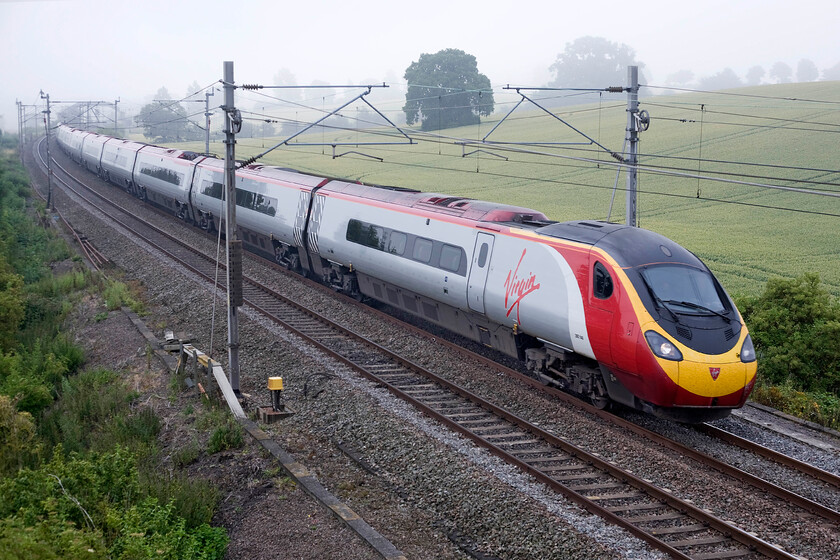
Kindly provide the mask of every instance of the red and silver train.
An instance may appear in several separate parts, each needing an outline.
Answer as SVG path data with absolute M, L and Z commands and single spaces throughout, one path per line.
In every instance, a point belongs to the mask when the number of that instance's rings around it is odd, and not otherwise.
M 695 422 L 724 417 L 745 403 L 755 381 L 756 356 L 748 331 L 732 300 L 702 261 L 680 245 L 649 230 L 596 221 L 551 222 L 541 212 L 519 207 L 407 189 L 367 185 L 311 175 L 276 167 L 250 165 L 236 172 L 237 221 L 245 247 L 319 280 L 349 295 L 381 301 L 524 361 L 533 376 L 591 399 L 598 407 L 614 402 L 678 421 Z M 57 141 L 77 162 L 117 185 L 207 231 L 222 227 L 223 160 L 114 138 L 60 126 Z

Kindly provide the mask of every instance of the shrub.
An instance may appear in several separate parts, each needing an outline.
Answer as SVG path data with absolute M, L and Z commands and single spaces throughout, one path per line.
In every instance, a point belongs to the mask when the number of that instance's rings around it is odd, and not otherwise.
M 2 262 L 0 262 L 0 352 L 9 350 L 15 346 L 17 333 L 25 314 L 25 303 L 23 291 L 23 278 L 19 275 L 12 272 L 4 272 Z
M 18 412 L 10 398 L 0 394 L 0 476 L 5 476 L 13 474 L 23 467 L 34 465 L 40 452 L 41 444 L 36 438 L 35 426 L 30 414 L 26 412 Z
M 196 528 L 204 524 L 210 523 L 219 499 L 219 492 L 212 483 L 206 480 L 182 474 L 159 474 L 155 472 L 141 473 L 141 479 L 147 496 L 153 497 L 160 503 L 171 503 L 180 517 L 184 518 L 187 528 Z
M 205 524 L 191 531 L 187 530 L 184 519 L 178 516 L 172 504 L 160 505 L 156 499 L 150 497 L 125 512 L 116 512 L 108 517 L 109 529 L 115 531 L 116 537 L 109 551 L 112 558 L 119 559 L 143 559 L 147 558 L 179 560 L 184 559 L 206 560 L 221 559 L 224 555 L 228 541 L 223 529 L 210 527 Z
M 836 429 L 840 428 L 840 398 L 832 394 L 821 392 L 814 393 L 797 390 L 788 385 L 772 385 L 765 383 L 758 383 L 752 394 L 752 399 L 760 403 L 777 409 L 794 416 Z
M 197 443 L 194 441 L 182 447 L 173 453 L 172 458 L 173 464 L 178 468 L 183 468 L 195 462 L 200 457 L 200 449 Z
M 835 393 L 840 392 L 840 306 L 820 284 L 819 277 L 814 274 L 807 274 L 794 280 L 770 279 L 762 295 L 743 300 L 740 306 L 753 338 L 758 354 L 759 375 L 775 384 L 787 384 L 800 390 Z
M 235 420 L 228 418 L 223 425 L 216 428 L 211 435 L 208 442 L 208 453 L 213 454 L 225 450 L 243 447 L 244 443 L 243 432 L 242 428 Z
M 133 395 L 114 372 L 102 369 L 85 371 L 74 377 L 65 379 L 60 384 L 60 400 L 44 414 L 39 426 L 39 431 L 49 445 L 62 444 L 67 452 L 88 450 L 101 434 L 107 421 L 128 410 Z
M 0 558 L 7 560 L 107 560 L 107 551 L 99 531 L 84 531 L 69 525 L 52 515 L 32 526 L 26 526 L 17 516 L 0 520 Z

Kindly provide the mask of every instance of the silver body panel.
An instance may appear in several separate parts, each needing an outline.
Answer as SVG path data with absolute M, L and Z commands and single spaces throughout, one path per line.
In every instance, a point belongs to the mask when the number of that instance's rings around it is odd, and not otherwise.
M 133 179 L 132 175 L 137 153 L 147 145 L 126 140 L 113 139 L 103 145 L 103 149 L 101 161 L 101 170 L 111 181 L 123 187 L 127 187 L 132 183 Z

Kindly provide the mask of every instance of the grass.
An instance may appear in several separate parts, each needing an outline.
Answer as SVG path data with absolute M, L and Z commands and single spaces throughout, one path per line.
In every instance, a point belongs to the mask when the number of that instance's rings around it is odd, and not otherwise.
M 840 429 L 840 398 L 833 394 L 822 392 L 817 393 L 801 391 L 787 385 L 774 385 L 759 383 L 755 388 L 751 397 L 754 401 L 779 410 L 788 414 L 835 429 Z
M 761 97 L 695 93 L 641 98 L 641 107 L 651 114 L 650 130 L 641 133 L 640 163 L 648 168 L 639 175 L 639 212 L 641 225 L 671 238 L 699 255 L 733 294 L 756 295 L 770 276 L 793 278 L 805 272 L 817 272 L 831 293 L 840 296 L 840 267 L 836 267 L 836 231 L 840 222 L 840 198 L 799 193 L 653 173 L 652 167 L 666 167 L 686 175 L 728 173 L 740 181 L 840 192 L 840 174 L 836 170 L 836 134 L 840 128 L 840 82 L 816 82 L 737 89 L 734 93 Z M 464 149 L 449 139 L 482 139 L 501 117 L 494 116 L 479 126 L 444 130 L 440 139 L 416 133 L 417 145 L 337 147 L 336 152 L 356 151 L 383 158 L 382 162 L 355 155 L 333 158 L 331 147 L 283 146 L 260 161 L 303 171 L 372 183 L 402 186 L 524 206 L 542 211 L 553 220 L 624 218 L 624 173 L 620 177 L 611 215 L 610 204 L 616 177 L 615 160 L 597 147 L 585 145 L 529 148 L 539 156 L 487 145 L 476 154 L 463 158 Z M 559 109 L 558 116 L 611 150 L 621 152 L 626 124 L 626 103 L 621 95 L 599 104 Z M 522 106 L 488 138 L 498 142 L 579 142 L 583 139 L 555 118 Z M 317 131 L 300 142 L 345 142 L 384 141 L 382 136 L 346 131 Z M 285 138 L 237 139 L 237 158 L 256 155 Z M 511 94 L 498 95 L 499 110 L 507 112 Z M 203 151 L 203 143 L 197 142 L 178 146 Z M 721 163 L 746 162 L 762 166 Z M 487 152 L 508 157 L 506 161 Z

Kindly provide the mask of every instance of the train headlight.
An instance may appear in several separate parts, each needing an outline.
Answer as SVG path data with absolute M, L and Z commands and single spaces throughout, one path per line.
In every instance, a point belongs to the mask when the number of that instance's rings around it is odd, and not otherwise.
M 678 348 L 664 337 L 655 331 L 646 331 L 645 337 L 651 349 L 655 355 L 661 358 L 673 361 L 680 361 L 684 358 Z
M 747 335 L 743 344 L 740 354 L 740 358 L 742 362 L 747 363 L 752 362 L 756 360 L 756 354 L 752 340 L 750 335 Z

